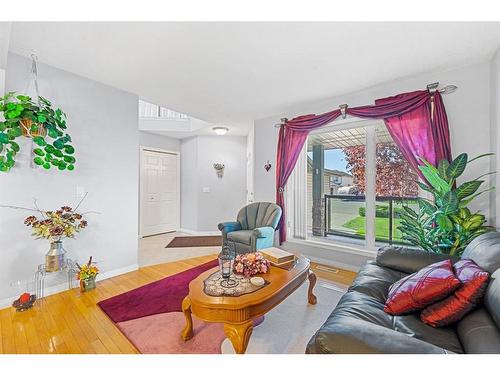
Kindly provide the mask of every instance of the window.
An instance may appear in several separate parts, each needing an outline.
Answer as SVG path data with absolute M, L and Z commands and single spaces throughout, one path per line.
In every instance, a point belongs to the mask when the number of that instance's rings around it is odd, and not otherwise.
M 139 99 L 139 117 L 144 118 L 150 118 L 173 119 L 188 119 L 187 115 L 174 111 L 167 108 L 156 105 Z
M 342 183 L 342 177 L 337 175 L 333 175 L 329 178 L 331 178 L 331 185 L 341 185 Z
M 397 228 L 400 221 L 400 214 L 404 205 L 415 205 L 419 190 L 417 183 L 418 177 L 403 156 L 387 130 L 383 121 L 363 120 L 344 125 L 332 125 L 311 133 L 304 149 L 304 154 L 307 158 L 307 163 L 298 163 L 290 181 L 293 186 L 287 189 L 287 201 L 293 205 L 288 211 L 290 236 L 297 238 L 334 242 L 340 242 L 373 249 L 377 246 L 389 243 L 403 243 L 402 234 Z M 307 168 L 307 182 L 305 190 L 300 188 L 302 183 L 297 176 L 306 174 L 296 171 L 301 168 Z M 305 230 L 298 227 L 297 222 L 305 222 Z M 305 199 L 299 196 L 305 194 Z

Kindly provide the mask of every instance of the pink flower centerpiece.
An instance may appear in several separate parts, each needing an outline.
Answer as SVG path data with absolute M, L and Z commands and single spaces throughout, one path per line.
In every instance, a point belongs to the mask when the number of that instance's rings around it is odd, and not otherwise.
M 267 273 L 269 269 L 270 264 L 268 260 L 264 258 L 263 254 L 259 252 L 250 252 L 252 253 L 241 254 L 237 255 L 235 259 L 234 266 L 234 272 L 238 274 L 242 274 L 246 277 L 250 277 L 257 274 L 262 273 Z

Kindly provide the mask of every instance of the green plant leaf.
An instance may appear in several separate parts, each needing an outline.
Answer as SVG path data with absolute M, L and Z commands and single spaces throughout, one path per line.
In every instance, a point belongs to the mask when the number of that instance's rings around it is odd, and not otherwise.
M 433 215 L 437 209 L 434 205 L 427 200 L 420 198 L 418 201 L 419 207 L 422 211 L 429 215 Z
M 442 194 L 450 190 L 449 183 L 441 178 L 437 169 L 429 164 L 424 166 L 419 166 L 420 171 L 421 171 L 425 178 L 432 187 L 440 193 Z
M 73 146 L 69 145 L 65 145 L 64 148 L 65 152 L 68 154 L 73 154 L 75 150 Z
M 44 148 L 47 153 L 52 153 L 53 155 L 56 150 L 53 145 L 47 144 Z
M 69 164 L 67 167 L 68 170 L 73 171 L 74 169 L 75 168 L 73 164 Z
M 449 218 L 445 215 L 442 214 L 437 216 L 436 221 L 439 226 L 440 229 L 446 232 L 451 231 L 453 228 L 453 224 Z
M 0 143 L 6 144 L 9 143 L 9 139 L 10 140 L 8 135 L 4 133 L 0 133 Z
M 64 161 L 71 164 L 75 163 L 76 160 L 73 156 L 67 155 L 64 156 Z
M 52 128 L 48 130 L 48 135 L 52 138 L 56 138 L 60 135 L 59 134 L 55 129 Z
M 64 148 L 64 144 L 60 139 L 60 138 L 56 140 L 53 143 L 53 145 L 55 148 L 60 150 Z
M 448 182 L 449 182 L 449 176 L 447 172 L 448 168 L 450 165 L 450 164 L 447 159 L 442 159 L 439 163 L 437 168 L 438 170 L 439 176 L 444 180 Z
M 448 174 L 451 178 L 455 179 L 459 177 L 464 171 L 467 164 L 467 161 L 468 157 L 466 153 L 462 153 L 454 159 L 450 165 L 448 170 Z
M 12 150 L 16 151 L 14 152 L 19 152 L 20 148 L 19 144 L 13 141 L 8 142 L 10 143 Z
M 417 183 L 422 190 L 432 193 L 434 193 L 434 191 L 426 184 L 421 182 L 417 182 Z
M 20 127 L 19 126 L 15 126 L 17 127 L 11 128 L 8 131 L 8 133 L 9 137 L 13 139 L 22 135 L 22 131 Z
M 33 138 L 34 143 L 38 144 L 37 145 L 42 147 L 47 145 L 47 144 L 44 138 L 40 136 L 37 136 Z
M 411 208 L 407 206 L 404 206 L 402 207 L 403 209 L 406 213 L 408 215 L 413 218 L 414 218 L 418 217 L 417 213 Z
M 484 181 L 480 180 L 475 180 L 473 181 L 466 182 L 456 188 L 456 193 L 459 200 L 461 200 L 468 196 L 469 196 L 475 193 Z
M 37 156 L 38 157 L 36 157 L 33 159 L 35 164 L 40 166 L 44 164 L 44 163 L 43 159 Z
M 42 149 L 38 148 L 36 148 L 32 151 L 37 155 L 40 156 L 44 156 L 45 154 L 45 153 Z

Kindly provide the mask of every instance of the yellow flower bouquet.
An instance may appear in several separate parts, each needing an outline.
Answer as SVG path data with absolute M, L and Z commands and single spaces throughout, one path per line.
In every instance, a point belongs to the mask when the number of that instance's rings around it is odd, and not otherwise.
M 78 270 L 76 277 L 77 277 L 77 280 L 80 280 L 80 289 L 83 291 L 87 291 L 95 288 L 95 279 L 99 272 L 98 268 L 92 260 L 92 255 L 86 264 L 80 265 L 76 263 Z

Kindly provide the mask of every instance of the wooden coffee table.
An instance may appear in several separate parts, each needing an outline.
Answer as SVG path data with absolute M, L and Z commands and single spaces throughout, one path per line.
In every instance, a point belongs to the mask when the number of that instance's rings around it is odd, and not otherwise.
M 182 333 L 183 340 L 187 341 L 193 337 L 193 329 L 192 314 L 207 322 L 219 322 L 224 323 L 224 330 L 227 337 L 232 343 L 237 354 L 245 353 L 253 328 L 253 320 L 267 313 L 303 284 L 307 279 L 309 280 L 308 303 L 313 305 L 317 303 L 317 299 L 313 292 L 316 281 L 316 276 L 310 269 L 310 263 L 308 259 L 298 255 L 295 267 L 290 270 L 286 270 L 272 266 L 267 274 L 261 276 L 270 283 L 266 286 L 255 292 L 236 297 L 227 296 L 217 297 L 207 295 L 204 291 L 204 280 L 218 269 L 216 267 L 205 272 L 189 283 L 189 295 L 183 300 L 182 309 L 187 323 Z

